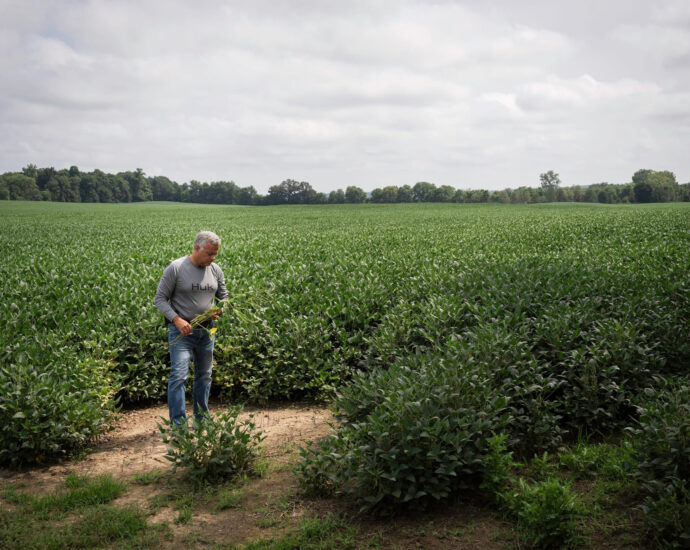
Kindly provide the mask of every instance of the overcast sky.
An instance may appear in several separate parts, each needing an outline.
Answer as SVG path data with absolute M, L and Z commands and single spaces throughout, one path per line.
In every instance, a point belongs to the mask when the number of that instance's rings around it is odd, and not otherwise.
M 269 187 L 291 177 L 324 192 L 356 184 L 364 189 L 424 181 L 466 189 L 538 186 L 540 172 L 556 170 L 565 186 L 628 181 L 637 169 L 672 170 L 682 184 L 690 179 L 690 1 L 686 0 L 473 0 L 271 0 L 224 1 L 218 0 L 0 0 L 0 172 L 20 170 L 26 164 L 116 172 L 142 168 L 148 176 L 164 175 L 178 182 L 231 180 L 265 194 Z

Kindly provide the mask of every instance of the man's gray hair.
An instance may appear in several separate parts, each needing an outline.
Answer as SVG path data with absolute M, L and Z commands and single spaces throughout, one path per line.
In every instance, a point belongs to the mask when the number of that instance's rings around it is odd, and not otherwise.
M 200 231 L 196 236 L 194 240 L 194 247 L 198 246 L 203 249 L 207 243 L 209 243 L 214 246 L 220 246 L 221 241 L 217 234 L 213 232 L 209 231 Z

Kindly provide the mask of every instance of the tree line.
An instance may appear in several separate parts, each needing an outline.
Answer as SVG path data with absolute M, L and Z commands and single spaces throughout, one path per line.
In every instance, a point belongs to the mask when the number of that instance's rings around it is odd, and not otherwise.
M 592 185 L 563 187 L 558 174 L 551 170 L 540 175 L 540 186 L 492 191 L 483 189 L 465 190 L 446 185 L 437 186 L 429 182 L 418 182 L 414 185 L 390 186 L 373 189 L 369 194 L 357 185 L 335 190 L 327 194 L 315 190 L 308 182 L 289 179 L 270 187 L 266 195 L 259 194 L 253 186 L 240 187 L 232 181 L 199 182 L 195 180 L 180 184 L 164 176 L 147 177 L 141 169 L 111 174 L 98 170 L 83 173 L 75 165 L 68 169 L 38 168 L 30 163 L 19 172 L 10 172 L 0 175 L 0 200 L 33 200 L 40 201 L 109 203 L 151 201 L 170 201 L 209 204 L 262 205 L 297 204 L 388 203 L 434 202 L 485 203 L 594 202 L 611 204 L 690 201 L 690 183 L 678 184 L 673 172 L 642 169 L 633 174 L 631 182 L 623 184 L 597 183 Z

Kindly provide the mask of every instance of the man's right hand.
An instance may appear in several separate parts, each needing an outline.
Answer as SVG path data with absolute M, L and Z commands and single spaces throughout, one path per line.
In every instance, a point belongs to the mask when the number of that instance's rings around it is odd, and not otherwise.
M 183 336 L 187 336 L 193 332 L 193 328 L 188 322 L 178 315 L 178 316 L 173 319 L 173 323 Z

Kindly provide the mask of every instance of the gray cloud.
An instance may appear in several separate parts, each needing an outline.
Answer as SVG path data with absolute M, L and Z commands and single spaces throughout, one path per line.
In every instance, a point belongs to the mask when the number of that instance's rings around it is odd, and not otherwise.
M 322 192 L 356 183 L 370 190 L 373 186 L 413 184 L 420 180 L 469 188 L 499 188 L 538 184 L 538 173 L 554 168 L 567 186 L 603 181 L 624 182 L 640 167 L 673 170 L 683 182 L 689 178 L 685 149 L 690 114 L 688 57 L 690 53 L 690 10 L 683 1 L 546 2 L 393 1 L 336 3 L 317 1 L 100 1 L 0 2 L 0 171 L 16 170 L 29 163 L 114 171 L 142 168 L 150 175 L 164 174 L 178 181 L 232 179 L 240 185 L 253 185 L 261 192 L 288 177 L 308 181 Z

